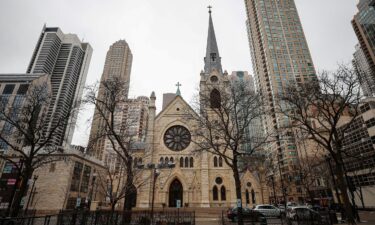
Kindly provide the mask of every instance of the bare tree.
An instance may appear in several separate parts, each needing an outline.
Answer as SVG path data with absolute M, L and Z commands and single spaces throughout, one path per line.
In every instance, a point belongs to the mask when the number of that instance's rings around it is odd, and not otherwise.
M 223 87 L 216 87 L 206 92 L 201 91 L 199 101 L 195 110 L 197 114 L 191 112 L 191 116 L 196 123 L 196 129 L 192 132 L 193 140 L 197 147 L 197 151 L 205 151 L 221 157 L 228 166 L 232 169 L 235 182 L 236 199 L 241 200 L 241 180 L 240 175 L 241 169 L 239 165 L 241 157 L 246 156 L 250 156 L 267 142 L 268 136 L 263 133 L 259 134 L 251 133 L 251 126 L 258 122 L 261 118 L 262 114 L 262 102 L 259 95 L 250 90 L 242 81 L 234 84 Z M 243 224 L 242 211 L 242 203 L 238 210 L 238 224 Z
M 105 141 L 109 143 L 111 147 L 111 151 L 115 153 L 122 169 L 123 179 L 120 189 L 120 193 L 112 198 L 113 203 L 119 199 L 124 199 L 124 211 L 130 211 L 132 208 L 132 199 L 136 194 L 137 171 L 137 167 L 134 166 L 135 162 L 136 152 L 134 149 L 137 142 L 137 134 L 132 128 L 134 121 L 130 118 L 124 119 L 121 117 L 129 115 L 124 114 L 127 101 L 127 83 L 118 77 L 112 77 L 112 78 L 99 82 L 101 83 L 86 88 L 86 94 L 84 100 L 85 104 L 95 105 L 94 124 L 97 120 L 101 125 L 95 136 L 92 136 L 88 148 L 95 151 L 95 144 L 99 141 Z M 108 176 L 109 180 L 113 175 L 111 170 Z M 100 92 L 98 96 L 96 95 L 98 91 Z
M 344 137 L 345 133 L 359 114 L 359 104 L 361 97 L 357 75 L 353 69 L 345 66 L 341 66 L 335 71 L 330 73 L 326 72 L 321 73 L 319 81 L 289 86 L 279 100 L 279 106 L 280 112 L 289 117 L 292 122 L 292 126 L 299 129 L 308 134 L 310 139 L 317 143 L 335 162 L 338 185 L 342 195 L 346 214 L 350 224 L 355 224 L 353 213 L 347 192 L 348 186 L 345 174 L 345 170 L 344 159 L 346 156 L 344 148 Z
M 65 129 L 69 119 L 70 113 L 66 114 L 57 112 L 53 115 L 55 119 L 53 123 L 46 119 L 51 101 L 51 94 L 49 76 L 45 75 L 31 83 L 26 93 L 22 95 L 16 95 L 12 105 L 8 105 L 8 99 L 3 96 L 0 105 L 0 122 L 2 125 L 2 129 L 0 133 L 0 141 L 9 148 L 6 154 L 0 155 L 0 159 L 3 159 L 15 165 L 19 171 L 19 178 L 18 180 L 19 190 L 18 194 L 12 196 L 13 200 L 12 209 L 10 213 L 11 216 L 17 216 L 21 207 L 21 200 L 27 194 L 28 180 L 32 178 L 34 171 L 38 168 L 53 161 L 58 160 L 58 157 L 52 157 L 60 149 L 52 143 L 54 136 L 59 129 Z

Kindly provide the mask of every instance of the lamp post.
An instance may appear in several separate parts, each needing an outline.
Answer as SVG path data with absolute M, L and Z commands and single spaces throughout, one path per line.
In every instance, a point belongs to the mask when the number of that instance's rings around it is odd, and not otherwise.
M 38 178 L 38 175 L 34 175 L 33 179 L 33 183 L 31 189 L 28 199 L 24 213 L 24 215 L 27 215 L 27 213 L 30 202 L 32 196 L 35 188 L 35 184 Z
M 331 176 L 334 187 L 335 188 L 336 196 L 338 203 L 340 206 L 341 208 L 341 201 L 337 186 L 336 181 L 334 175 L 333 169 L 331 163 L 331 157 L 327 155 L 326 158 L 327 164 L 328 164 Z
M 89 203 L 88 207 L 90 211 L 91 207 L 91 205 L 94 200 L 95 202 L 96 196 L 96 190 L 94 194 L 94 191 L 94 190 L 96 186 L 96 179 L 98 175 L 96 172 L 94 174 L 93 172 L 92 179 L 92 186 L 89 199 Z M 94 195 L 94 198 L 93 196 Z
M 274 176 L 273 173 L 270 177 L 273 191 L 274 204 L 276 204 L 274 205 L 278 204 L 278 202 L 276 198 L 275 184 L 274 180 Z
M 286 193 L 286 189 L 284 185 L 283 177 L 280 164 L 280 159 L 282 156 L 281 152 L 280 154 L 279 152 L 277 159 L 278 157 L 278 167 L 280 175 L 280 180 L 282 189 L 282 193 L 284 201 L 284 206 L 286 210 L 287 207 Z
M 151 212 L 151 222 L 153 222 L 154 207 L 155 191 L 155 186 L 157 177 L 160 175 L 160 171 L 155 167 L 153 169 L 153 180 L 152 195 Z
M 17 175 L 16 181 L 11 195 L 9 204 L 7 210 L 6 215 L 7 215 L 11 216 L 13 204 L 14 199 L 17 191 L 17 188 L 19 185 L 21 181 L 22 183 L 21 179 L 24 163 L 24 161 L 22 157 L 19 162 L 20 164 L 20 166 Z
M 160 170 L 158 169 L 167 168 L 171 169 L 175 167 L 175 163 L 171 162 L 166 163 L 168 164 L 161 163 L 157 164 L 151 163 L 147 164 L 146 168 L 144 169 L 151 169 L 152 171 L 152 183 L 151 210 L 151 215 L 150 213 L 151 220 L 151 224 L 153 224 L 154 206 L 155 195 L 156 183 L 157 178 L 160 174 Z M 140 164 L 138 166 L 139 169 L 143 169 L 144 167 L 144 165 Z

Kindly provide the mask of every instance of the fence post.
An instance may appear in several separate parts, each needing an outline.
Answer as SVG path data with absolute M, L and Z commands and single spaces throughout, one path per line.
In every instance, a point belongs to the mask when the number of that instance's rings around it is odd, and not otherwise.
M 70 225 L 75 225 L 76 224 L 77 212 L 73 212 L 72 217 L 72 219 Z
M 52 216 L 46 216 L 44 220 L 44 225 L 49 225 L 50 221 L 50 217 Z

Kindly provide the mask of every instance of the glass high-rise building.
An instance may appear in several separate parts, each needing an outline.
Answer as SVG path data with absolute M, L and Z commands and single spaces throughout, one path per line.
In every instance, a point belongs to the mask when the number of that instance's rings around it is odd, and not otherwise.
M 293 133 L 284 128 L 290 122 L 287 117 L 276 112 L 276 107 L 280 105 L 283 107 L 282 103 L 277 102 L 277 97 L 282 94 L 286 87 L 291 84 L 301 84 L 305 82 L 313 81 L 317 80 L 317 76 L 303 30 L 294 0 L 245 0 L 248 20 L 246 21 L 248 30 L 248 34 L 255 79 L 256 89 L 261 95 L 267 106 L 265 108 L 267 114 L 263 120 L 263 125 L 266 133 L 272 133 L 277 134 L 275 141 L 268 146 L 270 156 L 275 164 L 274 167 L 274 174 L 280 179 L 288 199 L 295 201 L 303 196 L 302 189 L 299 185 L 299 176 L 297 172 L 298 164 L 298 153 Z
M 375 82 L 375 0 L 360 0 L 357 6 L 359 11 L 353 18 L 352 23 L 354 30 L 359 41 L 359 45 L 356 49 L 356 52 L 354 54 L 355 65 L 359 71 L 358 70 L 361 82 L 362 88 L 367 96 L 375 96 L 375 88 L 372 86 Z
M 41 33 L 34 51 L 26 73 L 38 74 L 42 73 L 51 75 L 52 98 L 52 102 L 50 106 L 46 120 L 50 120 L 50 125 L 49 129 L 53 129 L 59 123 L 61 118 L 67 118 L 69 115 L 69 121 L 66 126 L 59 126 L 55 132 L 52 141 L 54 145 L 70 145 L 73 136 L 78 110 L 71 110 L 75 108 L 78 109 L 80 100 L 82 95 L 91 58 L 92 52 L 92 48 L 89 43 L 83 43 L 76 34 L 64 34 L 59 27 L 48 27 L 44 26 Z

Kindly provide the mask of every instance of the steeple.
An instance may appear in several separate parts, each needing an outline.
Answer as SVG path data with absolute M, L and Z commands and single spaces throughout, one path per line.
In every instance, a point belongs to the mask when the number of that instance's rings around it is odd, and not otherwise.
M 180 86 L 182 86 L 179 82 L 176 84 L 177 88 L 176 95 L 179 96 L 181 96 Z
M 204 59 L 205 64 L 204 71 L 205 73 L 209 73 L 213 70 L 211 69 L 215 69 L 220 73 L 222 73 L 221 58 L 219 54 L 214 28 L 211 14 L 212 14 L 211 8 L 213 7 L 209 6 L 208 5 L 209 11 L 209 22 L 208 35 L 207 42 L 206 55 Z

